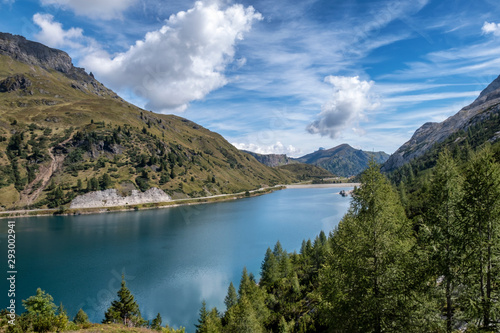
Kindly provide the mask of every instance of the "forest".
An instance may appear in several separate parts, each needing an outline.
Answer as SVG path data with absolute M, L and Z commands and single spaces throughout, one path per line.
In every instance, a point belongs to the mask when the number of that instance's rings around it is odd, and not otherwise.
M 374 162 L 360 176 L 361 186 L 354 190 L 349 209 L 336 228 L 328 233 L 322 232 L 313 240 L 304 240 L 299 253 L 288 253 L 278 242 L 264 254 L 259 280 L 244 268 L 238 288 L 231 283 L 228 287 L 224 311 L 201 304 L 196 333 L 219 332 L 280 332 L 500 332 L 500 326 L 500 271 L 500 155 L 498 149 L 487 145 L 476 152 L 470 152 L 467 159 L 458 158 L 445 149 L 439 154 L 435 166 L 425 174 L 415 176 L 408 185 L 392 183 Z M 6 331 L 31 331 L 44 332 L 82 329 L 91 325 L 83 312 L 70 322 L 61 304 L 58 310 L 50 296 L 39 290 L 36 295 L 22 302 L 27 311 L 18 317 L 19 326 L 8 326 Z M 123 280 L 117 297 L 105 314 L 103 323 L 115 323 L 167 332 L 184 332 L 183 328 L 176 330 L 163 325 L 160 314 L 151 321 L 144 320 L 131 293 Z

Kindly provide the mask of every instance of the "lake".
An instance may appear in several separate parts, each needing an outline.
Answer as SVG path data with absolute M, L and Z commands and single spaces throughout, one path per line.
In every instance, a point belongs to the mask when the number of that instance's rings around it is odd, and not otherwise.
M 38 286 L 52 295 L 56 304 L 63 303 L 71 320 L 81 307 L 93 322 L 100 322 L 120 286 L 121 274 L 125 275 L 127 285 L 134 295 L 145 319 L 153 319 L 159 311 L 165 324 L 176 327 L 185 326 L 188 332 L 193 332 L 202 300 L 206 301 L 209 308 L 216 306 L 221 311 L 225 310 L 223 301 L 231 281 L 238 287 L 242 270 L 244 266 L 259 279 L 260 267 L 267 247 L 273 248 L 278 239 L 288 252 L 299 251 L 303 239 L 314 239 L 322 229 L 328 232 L 334 228 L 347 210 L 350 199 L 341 197 L 338 192 L 344 188 L 310 188 L 306 189 L 288 189 L 261 196 L 225 202 L 152 210 L 76 216 L 62 216 L 10 219 L 16 221 L 16 301 L 18 314 L 24 312 L 21 301 L 36 293 Z M 0 220 L 1 252 L 4 259 L 3 266 L 7 272 L 7 220 Z M 7 282 L 3 278 L 0 309 L 8 307 Z

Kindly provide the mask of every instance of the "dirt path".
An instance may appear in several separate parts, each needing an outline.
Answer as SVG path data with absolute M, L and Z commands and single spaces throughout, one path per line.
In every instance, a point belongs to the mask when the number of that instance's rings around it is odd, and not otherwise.
M 33 204 L 40 195 L 42 191 L 46 188 L 50 180 L 56 171 L 62 168 L 62 166 L 65 156 L 61 155 L 54 155 L 53 152 L 54 147 L 48 150 L 51 161 L 49 165 L 40 166 L 39 172 L 34 180 L 29 184 L 25 188 L 20 194 L 21 198 L 20 203 L 23 206 L 28 206 Z M 61 146 L 69 142 L 72 138 L 73 134 L 71 134 L 69 138 L 60 143 L 58 146 Z M 41 182 L 40 186 L 35 190 L 33 190 L 33 187 L 40 182 Z

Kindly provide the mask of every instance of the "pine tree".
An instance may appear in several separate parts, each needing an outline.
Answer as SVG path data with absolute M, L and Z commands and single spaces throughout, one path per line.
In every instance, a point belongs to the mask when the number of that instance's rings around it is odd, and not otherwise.
M 268 248 L 261 266 L 261 276 L 260 285 L 267 287 L 271 287 L 279 278 L 279 264 L 273 252 L 270 248 Z
M 226 306 L 226 310 L 228 310 L 232 307 L 236 305 L 238 301 L 238 296 L 234 286 L 232 282 L 230 282 L 230 284 L 228 288 L 228 292 L 224 300 L 224 302 Z
M 127 326 L 141 326 L 145 323 L 141 316 L 138 305 L 129 289 L 126 287 L 126 283 L 123 274 L 122 276 L 121 287 L 117 293 L 118 299 L 113 301 L 108 309 L 105 314 L 105 318 L 103 321 L 103 323 L 111 322 L 116 323 L 120 322 Z
M 206 328 L 208 315 L 209 314 L 206 308 L 206 303 L 204 299 L 202 302 L 202 306 L 199 313 L 198 324 L 195 325 L 196 329 L 196 333 L 207 333 L 207 326 Z
M 161 329 L 162 319 L 160 313 L 158 313 L 156 317 L 152 320 L 151 329 L 161 331 L 162 327 Z
M 444 280 L 437 286 L 444 290 L 447 332 L 451 332 L 457 320 L 454 315 L 455 303 L 455 296 L 460 283 L 458 279 L 462 256 L 463 230 L 460 226 L 460 219 L 459 206 L 463 196 L 462 187 L 463 181 L 456 164 L 448 151 L 444 151 L 439 156 L 430 187 L 430 195 L 425 205 L 427 209 L 425 217 L 425 224 L 420 233 L 427 247 L 430 257 L 429 271 L 434 273 L 434 278 L 439 277 Z
M 378 166 L 372 161 L 361 177 L 361 186 L 354 191 L 350 209 L 339 224 L 333 235 L 331 242 L 331 251 L 325 267 L 321 272 L 320 283 L 320 296 L 325 322 L 330 326 L 341 331 L 356 332 L 373 332 L 377 333 L 388 330 L 397 331 L 404 331 L 404 321 L 410 320 L 410 315 L 405 294 L 405 279 L 404 262 L 412 245 L 411 228 L 407 220 L 397 194 L 379 170 Z
M 89 323 L 89 319 L 87 314 L 80 308 L 73 320 L 74 323 L 76 324 L 80 324 L 84 325 Z
M 497 301 L 500 296 L 500 287 L 498 283 L 500 274 L 500 267 L 498 263 L 500 259 L 500 166 L 495 160 L 491 148 L 488 146 L 473 156 L 467 167 L 465 174 L 466 178 L 464 186 L 463 210 L 464 226 L 466 230 L 466 238 L 465 247 L 466 253 L 464 282 L 469 288 L 461 295 L 465 297 L 463 304 L 470 322 L 479 321 L 481 326 L 486 329 L 492 329 L 494 323 L 500 315 L 500 307 Z

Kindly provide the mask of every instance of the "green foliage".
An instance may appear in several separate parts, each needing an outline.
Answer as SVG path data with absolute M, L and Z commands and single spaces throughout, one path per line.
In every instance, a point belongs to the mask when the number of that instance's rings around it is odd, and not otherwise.
M 22 302 L 27 312 L 24 318 L 24 322 L 28 324 L 34 332 L 50 332 L 58 323 L 56 320 L 56 308 L 52 296 L 38 288 L 35 295 L 30 297 Z
M 500 295 L 500 287 L 498 283 L 500 275 L 500 164 L 495 161 L 491 147 L 487 146 L 485 149 L 473 155 L 465 170 L 464 196 L 462 203 L 463 226 L 465 233 L 464 239 L 465 251 L 463 266 L 465 274 L 463 283 L 469 287 L 461 293 L 464 298 L 462 301 L 467 321 L 479 322 L 482 329 L 493 329 L 498 323 L 500 316 L 500 306 L 498 302 Z
M 404 330 L 410 315 L 408 301 L 405 294 L 406 282 L 405 262 L 412 246 L 411 227 L 407 220 L 397 194 L 379 170 L 378 166 L 371 162 L 369 167 L 361 176 L 362 186 L 355 190 L 349 211 L 339 224 L 332 237 L 331 242 L 332 251 L 327 260 L 327 265 L 320 274 L 321 283 L 320 288 L 321 297 L 324 301 L 322 310 L 326 321 L 330 326 L 335 325 L 344 331 L 357 332 L 380 332 L 390 330 Z
M 158 313 L 156 317 L 152 320 L 151 326 L 151 330 L 152 329 L 156 330 L 161 331 L 162 318 L 161 317 L 160 313 Z
M 122 323 L 127 326 L 132 326 L 139 327 L 144 325 L 145 321 L 142 317 L 140 313 L 139 307 L 135 300 L 133 295 L 127 287 L 123 276 L 122 274 L 122 278 L 121 287 L 117 293 L 118 299 L 113 301 L 112 301 L 111 305 L 105 313 L 105 318 L 102 323 Z
M 87 314 L 80 308 L 73 320 L 74 323 L 76 324 L 85 325 L 89 323 L 89 319 Z

